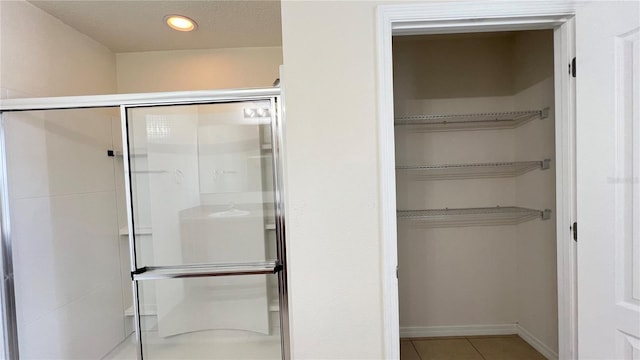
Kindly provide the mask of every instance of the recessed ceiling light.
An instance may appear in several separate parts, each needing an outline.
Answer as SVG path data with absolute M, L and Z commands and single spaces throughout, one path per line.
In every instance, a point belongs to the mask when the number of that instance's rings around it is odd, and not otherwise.
M 189 18 L 181 15 L 167 15 L 164 19 L 168 26 L 175 30 L 187 32 L 194 30 L 198 27 L 197 26 L 196 22 Z

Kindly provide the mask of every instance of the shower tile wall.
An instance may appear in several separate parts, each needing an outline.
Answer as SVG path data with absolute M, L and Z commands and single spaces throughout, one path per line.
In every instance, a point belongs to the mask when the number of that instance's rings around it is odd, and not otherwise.
M 124 338 L 123 292 L 120 265 L 120 245 L 117 235 L 116 202 L 113 158 L 107 157 L 105 151 L 112 146 L 111 124 L 119 113 L 99 110 L 4 114 L 7 127 L 7 147 L 16 292 L 20 353 L 22 359 L 38 358 L 43 359 L 100 358 Z M 110 50 L 25 1 L 0 1 L 0 42 L 2 57 L 0 62 L 1 96 L 6 98 L 116 93 L 116 69 L 115 56 Z
M 114 159 L 106 156 L 106 149 L 112 147 L 111 122 L 115 111 L 103 109 L 5 114 L 14 262 L 21 358 L 100 358 L 124 339 L 123 299 L 117 222 Z

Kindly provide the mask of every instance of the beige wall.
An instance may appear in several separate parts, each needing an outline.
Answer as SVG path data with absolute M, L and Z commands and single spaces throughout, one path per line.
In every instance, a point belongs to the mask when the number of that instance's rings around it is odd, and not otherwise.
M 263 47 L 261 48 L 243 48 L 196 50 L 165 51 L 127 53 L 117 53 L 117 77 L 119 93 L 175 91 L 200 90 L 257 87 L 270 87 L 275 79 L 279 77 L 279 67 L 282 63 L 282 47 Z
M 293 357 L 301 359 L 371 359 L 384 357 L 383 339 L 380 235 L 377 150 L 376 37 L 376 6 L 384 3 L 373 1 L 318 2 L 285 2 L 282 6 L 284 65 L 284 83 L 286 94 L 287 134 L 287 162 L 289 253 Z M 529 66 L 531 59 L 521 58 L 508 62 L 499 62 L 492 77 L 473 80 L 491 81 L 494 96 L 501 94 L 510 95 L 544 80 L 549 74 L 531 74 L 514 80 L 512 75 L 506 80 L 500 71 L 512 72 L 515 66 Z M 517 305 L 510 305 L 504 320 L 517 316 Z M 556 347 L 551 337 L 544 336 L 551 348 Z M 499 51 L 511 54 L 514 44 Z M 470 89 L 476 92 L 460 96 L 478 94 L 476 84 L 471 84 Z M 511 293 L 512 304 L 517 302 L 516 294 Z
M 381 287 L 381 251 L 379 211 L 375 63 L 375 2 L 360 1 L 330 2 L 295 2 L 283 1 L 282 6 L 284 65 L 283 82 L 286 94 L 286 135 L 288 238 L 293 359 L 379 359 L 384 357 Z
M 1 1 L 0 62 L 0 85 L 3 89 L 3 97 L 48 96 L 83 95 L 114 93 L 116 89 L 115 56 L 107 48 L 24 1 Z

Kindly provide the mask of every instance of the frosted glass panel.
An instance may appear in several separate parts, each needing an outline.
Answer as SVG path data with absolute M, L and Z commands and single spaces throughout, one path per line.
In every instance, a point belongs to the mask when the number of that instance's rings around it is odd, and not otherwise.
M 135 238 L 138 267 L 228 262 L 249 262 L 271 260 L 275 243 L 268 240 L 274 221 L 271 158 L 271 132 L 270 101 L 179 106 L 146 107 L 129 109 L 128 116 L 129 151 L 134 221 L 137 234 Z

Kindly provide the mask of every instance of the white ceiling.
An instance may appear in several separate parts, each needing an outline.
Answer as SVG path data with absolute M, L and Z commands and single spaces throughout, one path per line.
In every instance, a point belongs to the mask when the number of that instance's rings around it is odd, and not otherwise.
M 281 46 L 281 24 L 280 1 L 265 0 L 257 1 L 231 0 L 185 1 L 173 0 L 78 0 L 70 1 L 48 0 L 29 0 L 29 2 L 74 28 L 101 43 L 116 53 L 144 51 L 198 49 Z M 189 33 L 175 31 L 166 26 L 162 18 L 169 14 L 180 14 L 194 19 L 198 24 L 198 29 Z

